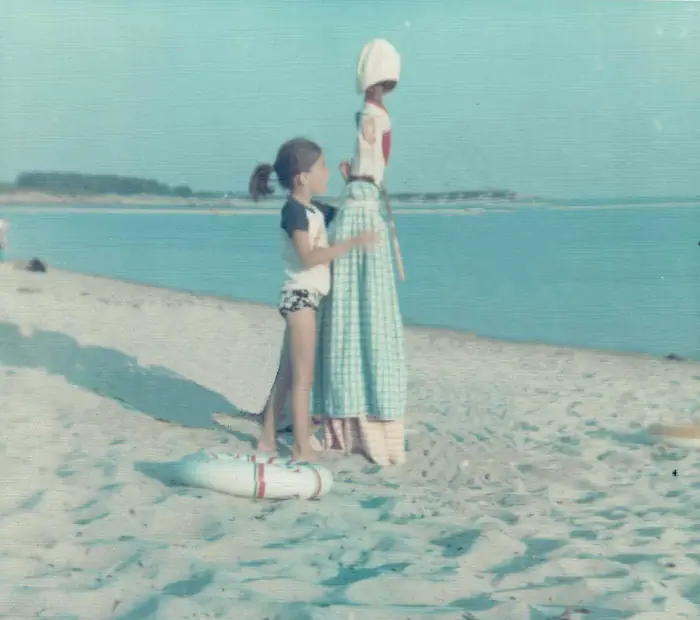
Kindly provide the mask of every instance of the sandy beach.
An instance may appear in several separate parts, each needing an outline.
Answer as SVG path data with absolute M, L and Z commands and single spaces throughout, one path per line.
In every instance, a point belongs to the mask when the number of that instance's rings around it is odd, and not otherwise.
M 235 618 L 239 620 L 378 620 L 438 618 L 465 620 L 697 618 L 700 601 L 700 518 L 700 454 L 653 445 L 644 431 L 649 424 L 690 422 L 700 410 L 700 365 L 634 356 L 499 342 L 438 330 L 407 329 L 410 377 L 408 465 L 382 471 L 361 459 L 323 455 L 336 480 L 334 490 L 320 501 L 258 502 L 196 489 L 169 487 L 145 474 L 144 463 L 174 460 L 200 449 L 249 451 L 258 426 L 244 418 L 234 433 L 213 427 L 209 416 L 216 411 L 254 410 L 261 407 L 275 369 L 283 324 L 273 309 L 58 271 L 35 274 L 0 265 L 0 403 L 3 426 L 0 459 L 4 492 L 0 498 L 0 618 L 129 619 Z

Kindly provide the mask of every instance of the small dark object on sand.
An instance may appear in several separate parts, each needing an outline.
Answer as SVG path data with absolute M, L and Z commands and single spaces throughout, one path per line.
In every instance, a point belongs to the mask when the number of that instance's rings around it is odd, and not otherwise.
M 665 356 L 665 359 L 670 361 L 674 361 L 681 362 L 685 361 L 684 358 L 674 353 L 672 353 Z
M 27 271 L 45 273 L 47 270 L 46 264 L 38 258 L 32 258 L 28 263 L 26 267 Z

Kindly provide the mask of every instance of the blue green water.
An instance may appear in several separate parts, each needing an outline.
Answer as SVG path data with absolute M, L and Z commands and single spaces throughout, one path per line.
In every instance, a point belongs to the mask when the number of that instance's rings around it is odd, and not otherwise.
M 671 353 L 700 360 L 700 204 L 667 208 L 637 208 L 562 210 L 537 209 L 472 217 L 452 214 L 400 214 L 398 228 L 406 265 L 407 281 L 398 285 L 406 323 L 464 330 L 488 337 L 663 355 Z M 56 267 L 267 304 L 275 304 L 281 277 L 277 215 L 265 214 L 219 217 L 208 214 L 105 213 L 95 210 L 64 212 L 49 209 L 30 214 L 14 208 L 3 213 L 12 221 L 10 257 L 38 256 Z

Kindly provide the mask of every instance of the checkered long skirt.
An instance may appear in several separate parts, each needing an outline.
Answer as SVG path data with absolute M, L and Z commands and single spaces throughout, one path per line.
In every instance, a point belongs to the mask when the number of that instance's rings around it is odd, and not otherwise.
M 319 336 L 312 404 L 312 414 L 327 418 L 325 438 L 329 448 L 340 448 L 352 452 L 364 452 L 373 460 L 381 464 L 403 461 L 403 420 L 407 396 L 407 375 L 403 327 L 398 300 L 391 240 L 387 217 L 378 189 L 370 183 L 354 182 L 347 186 L 343 203 L 329 231 L 329 242 L 336 243 L 371 229 L 377 230 L 381 235 L 380 245 L 372 252 L 356 249 L 335 260 L 332 266 L 332 285 L 330 293 L 321 304 L 318 315 Z M 383 445 L 362 445 L 373 441 Z M 382 428 L 368 425 L 381 422 Z

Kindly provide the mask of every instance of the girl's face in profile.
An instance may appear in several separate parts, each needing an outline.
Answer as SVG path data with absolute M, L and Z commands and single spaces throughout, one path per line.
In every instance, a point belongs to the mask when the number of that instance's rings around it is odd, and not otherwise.
M 322 195 L 326 193 L 330 172 L 326 164 L 325 156 L 322 153 L 306 175 L 306 182 L 311 195 Z

